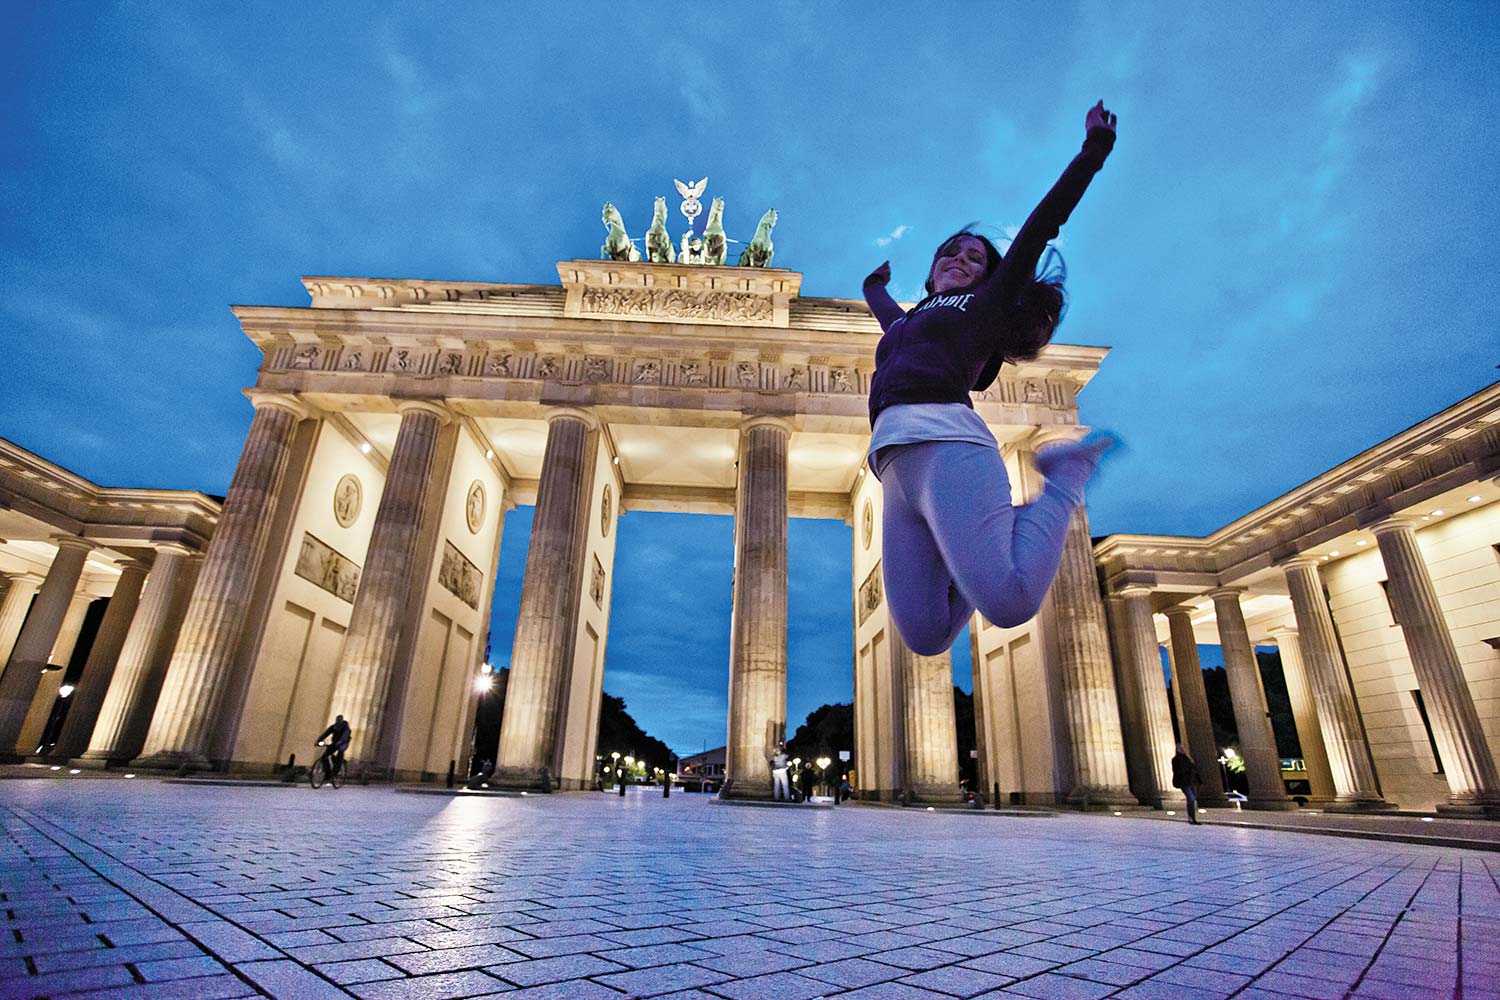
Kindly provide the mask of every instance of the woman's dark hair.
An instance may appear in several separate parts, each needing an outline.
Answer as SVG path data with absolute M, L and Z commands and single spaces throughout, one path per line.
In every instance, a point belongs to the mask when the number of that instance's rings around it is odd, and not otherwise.
M 1054 248 L 1049 246 L 1035 274 L 1022 285 L 1013 308 L 1005 359 L 1012 362 L 1033 360 L 1050 341 L 1066 310 L 1067 299 L 1064 287 L 1066 268 L 1060 253 Z M 932 275 L 938 260 L 958 239 L 969 238 L 977 240 L 984 246 L 987 257 L 983 278 L 989 278 L 1004 257 L 991 240 L 970 226 L 958 231 L 940 244 L 935 254 L 925 287 L 928 296 L 933 294 Z

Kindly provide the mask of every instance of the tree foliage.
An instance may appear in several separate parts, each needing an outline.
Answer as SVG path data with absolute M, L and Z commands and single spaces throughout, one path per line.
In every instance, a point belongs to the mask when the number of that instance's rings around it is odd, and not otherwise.
M 622 757 L 627 755 L 646 762 L 648 772 L 657 767 L 670 771 L 674 763 L 674 756 L 666 744 L 644 732 L 628 712 L 623 698 L 603 693 L 601 699 L 597 753 L 609 760 L 611 752 L 619 752 Z

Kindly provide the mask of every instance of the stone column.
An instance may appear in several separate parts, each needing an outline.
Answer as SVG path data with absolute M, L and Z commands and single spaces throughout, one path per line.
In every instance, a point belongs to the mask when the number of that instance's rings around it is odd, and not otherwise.
M 429 483 L 437 453 L 439 431 L 452 419 L 447 409 L 431 402 L 406 400 L 398 403 L 401 421 L 384 484 L 361 577 L 339 663 L 330 711 L 344 716 L 352 728 L 348 759 L 368 761 L 379 744 L 397 652 L 405 628 L 417 625 L 403 621 L 413 580 L 413 566 Z
M 1154 769 L 1150 766 L 1140 687 L 1135 676 L 1133 644 L 1125 599 L 1116 593 L 1105 597 L 1106 617 L 1110 632 L 1118 707 L 1130 790 L 1139 804 L 1155 803 Z
M 61 536 L 54 540 L 58 548 L 32 609 L 17 639 L 9 663 L 0 679 L 0 762 L 23 760 L 35 747 L 22 747 L 23 727 L 45 668 L 59 636 L 92 544 L 76 536 Z
M 1191 616 L 1193 609 L 1185 605 L 1178 605 L 1165 610 L 1170 632 L 1170 649 L 1174 686 L 1183 724 L 1183 740 L 1198 767 L 1200 777 L 1199 800 L 1204 805 L 1223 805 L 1227 802 L 1218 760 L 1219 752 L 1214 735 Z
M 1408 518 L 1394 517 L 1372 526 L 1388 576 L 1390 596 L 1409 652 L 1451 793 L 1445 810 L 1500 813 L 1500 778 L 1433 583 L 1417 542 L 1414 523 Z
M 1283 675 L 1286 683 L 1309 782 L 1311 798 L 1321 801 L 1332 800 L 1335 794 L 1332 778 L 1316 707 L 1299 646 L 1297 629 L 1288 627 L 1272 629 L 1272 637 L 1279 649 Z
M 209 729 L 240 650 L 245 621 L 255 588 L 256 575 L 272 524 L 297 425 L 309 412 L 291 396 L 254 390 L 248 393 L 256 411 L 180 631 L 143 751 L 142 766 L 171 767 L 183 764 L 207 766 L 204 749 L 210 737 Z
M 88 613 L 98 596 L 81 590 L 73 595 L 47 662 L 62 669 L 48 670 L 41 674 L 16 743 L 17 753 L 36 755 L 57 702 L 62 685 L 77 648 Z
M 120 652 L 81 761 L 93 765 L 130 760 L 140 753 L 170 659 L 170 650 L 177 631 L 173 628 L 187 596 L 184 592 L 191 581 L 194 553 L 183 545 L 160 545 Z
M 598 440 L 598 421 L 587 411 L 559 407 L 548 414 L 548 432 L 525 570 L 493 784 L 551 789 L 557 776 L 552 773 L 564 679 L 568 676 L 581 598 L 582 556 L 587 537 L 587 519 Z
M 1126 623 L 1130 645 L 1128 652 L 1140 694 L 1140 703 L 1147 758 L 1145 762 L 1149 783 L 1146 792 L 1151 804 L 1162 805 L 1175 804 L 1183 795 L 1172 786 L 1170 762 L 1175 753 L 1175 740 L 1166 696 L 1165 683 L 1153 619 L 1150 586 L 1130 585 L 1120 590 L 1125 603 Z
M 27 573 L 13 577 L 0 604 L 0 675 L 4 671 L 14 648 L 32 601 L 44 579 L 42 575 Z
M 1298 557 L 1283 566 L 1298 628 L 1297 642 L 1316 713 L 1336 799 L 1324 808 L 1339 811 L 1392 809 L 1380 795 L 1372 758 L 1340 650 L 1315 559 Z
M 133 560 L 125 565 L 111 595 L 88 658 L 71 698 L 71 702 L 56 743 L 48 757 L 68 760 L 79 755 L 85 750 L 110 684 L 117 662 L 136 612 L 149 566 Z
M 736 798 L 771 798 L 772 791 L 767 762 L 777 741 L 785 739 L 787 607 L 788 468 L 789 423 L 779 418 L 755 417 L 742 424 L 739 448 L 729 698 L 729 719 L 726 758 L 726 782 L 720 794 Z
M 1239 752 L 1244 759 L 1249 789 L 1247 807 L 1254 809 L 1281 810 L 1297 808 L 1287 795 L 1280 773 L 1280 761 L 1259 675 L 1259 670 L 1240 603 L 1242 588 L 1222 587 L 1208 593 L 1213 601 L 1240 743 Z
M 1074 766 L 1072 785 L 1067 798 L 1069 804 L 1081 806 L 1134 805 L 1136 800 L 1130 792 L 1123 737 L 1103 602 L 1100 594 L 1085 508 L 1076 509 L 1069 524 L 1059 569 L 1048 597 L 1055 621 L 1061 685 Z
M 901 642 L 905 744 L 905 791 L 909 799 L 922 802 L 959 802 L 956 723 L 954 706 L 951 653 L 946 651 L 936 656 L 922 656 L 910 651 L 892 629 L 893 644 Z

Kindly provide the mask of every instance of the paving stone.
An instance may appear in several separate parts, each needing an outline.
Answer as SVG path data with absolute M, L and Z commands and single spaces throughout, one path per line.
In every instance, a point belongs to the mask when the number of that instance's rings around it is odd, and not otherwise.
M 410 952 L 386 956 L 386 962 L 414 976 L 468 969 L 477 969 L 502 963 L 526 961 L 525 957 L 497 944 L 488 944 L 441 950 Z
M 137 971 L 146 982 L 159 982 L 218 974 L 225 971 L 223 965 L 213 958 L 205 955 L 191 957 L 154 960 L 135 963 Z
M 456 1000 L 462 998 L 487 996 L 502 993 L 510 995 L 509 986 L 480 971 L 463 971 L 373 982 L 349 986 L 351 993 L 363 1000 Z
M 813 1000 L 826 996 L 829 984 L 788 972 L 782 972 L 716 984 L 712 988 L 713 992 L 731 1000 Z
M 1013 981 L 1009 978 L 978 970 L 954 966 L 930 970 L 901 978 L 898 982 L 904 984 L 967 998 L 1004 986 Z
M 896 979 L 902 975 L 904 970 L 896 967 L 859 958 L 853 958 L 819 965 L 802 970 L 802 974 L 843 988 L 854 988 Z
M 623 966 L 591 955 L 570 955 L 559 957 L 517 962 L 493 968 L 494 973 L 508 982 L 518 986 L 531 986 L 571 979 L 590 977 L 606 973 L 622 971 Z
M 1008 993 L 1045 1000 L 1095 1000 L 1115 993 L 1116 987 L 1055 973 L 1045 973 L 1013 984 L 1005 988 Z
M 596 977 L 597 981 L 626 993 L 646 997 L 723 982 L 733 977 L 694 965 L 679 965 L 658 967 Z
M 296 997 L 300 1000 L 332 1000 L 336 998 L 347 998 L 349 994 L 306 968 L 289 960 L 268 961 L 243 963 L 235 967 L 237 971 L 265 990 L 272 996 Z
M 1212 998 L 1344 997 L 1413 1000 L 1456 983 L 1461 947 L 1464 995 L 1483 996 L 1499 978 L 1500 900 L 1488 856 L 1436 848 L 1236 829 L 1230 839 L 1173 843 L 1181 829 L 1162 823 L 1065 814 L 1042 824 L 869 809 L 845 809 L 834 822 L 806 811 L 724 809 L 690 796 L 663 801 L 582 795 L 474 800 L 460 824 L 449 800 L 353 786 L 334 797 L 227 787 L 189 788 L 149 782 L 92 783 L 87 796 L 59 782 L 0 783 L 0 997 L 59 996 L 76 989 L 118 997 L 324 996 L 427 997 L 498 994 L 519 997 L 676 996 L 677 1000 L 818 997 L 844 998 L 1119 996 Z M 795 872 L 785 866 L 788 842 L 806 846 Z M 345 833 L 336 855 L 325 847 L 331 825 Z

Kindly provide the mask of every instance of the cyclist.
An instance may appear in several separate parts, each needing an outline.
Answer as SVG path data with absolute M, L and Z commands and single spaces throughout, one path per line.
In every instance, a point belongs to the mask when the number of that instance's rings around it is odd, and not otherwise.
M 313 768 L 327 761 L 328 773 L 332 774 L 336 768 L 343 764 L 344 754 L 351 740 L 351 727 L 340 713 L 334 721 L 317 739 L 317 745 L 326 747 L 322 756 Z

